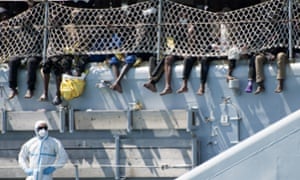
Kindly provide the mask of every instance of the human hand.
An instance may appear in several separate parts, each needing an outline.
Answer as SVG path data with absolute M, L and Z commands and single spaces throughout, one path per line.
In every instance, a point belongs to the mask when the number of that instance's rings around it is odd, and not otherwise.
M 266 58 L 271 61 L 275 60 L 275 56 L 274 55 L 270 53 L 266 53 Z
M 43 170 L 43 174 L 46 175 L 52 174 L 56 169 L 57 168 L 51 166 L 49 167 L 48 167 Z

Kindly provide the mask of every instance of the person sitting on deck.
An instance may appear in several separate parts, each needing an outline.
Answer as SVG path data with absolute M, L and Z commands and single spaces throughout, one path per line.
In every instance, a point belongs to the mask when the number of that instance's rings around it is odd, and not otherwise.
M 110 87 L 111 89 L 120 92 L 118 93 L 122 93 L 123 92 L 121 84 L 121 81 L 130 68 L 133 67 L 137 59 L 139 59 L 142 61 L 144 61 L 149 59 L 153 56 L 152 55 L 151 53 L 138 53 L 134 54 L 129 54 L 125 56 L 125 58 L 121 55 L 117 56 L 117 55 L 112 57 L 110 61 L 110 64 L 115 77 L 115 80 Z M 124 62 L 124 64 L 121 69 L 121 71 L 120 72 L 120 67 Z
M 75 75 L 80 76 L 83 71 L 84 71 L 86 63 L 88 62 L 88 57 L 86 56 L 80 56 L 78 57 L 79 61 L 75 63 L 74 62 L 73 64 L 74 57 L 71 55 L 56 55 L 58 56 L 53 56 L 49 58 L 45 63 L 44 61 L 42 67 L 41 71 L 44 81 L 44 91 L 40 98 L 40 101 L 47 101 L 48 99 L 48 90 L 50 79 L 50 74 L 52 69 L 54 73 L 56 80 L 56 95 L 52 102 L 54 105 L 58 105 L 62 103 L 60 88 L 60 86 L 62 79 L 62 74 L 65 73 L 71 75 L 73 75 L 72 70 L 72 68 L 74 68 Z
M 195 64 L 198 59 L 197 57 L 188 57 L 184 59 L 183 70 L 183 81 L 181 86 L 177 91 L 177 93 L 183 93 L 188 91 L 188 87 L 187 83 L 191 73 L 193 65 Z M 197 92 L 198 95 L 203 95 L 205 91 L 205 85 L 206 83 L 209 70 L 210 62 L 212 59 L 207 57 L 203 57 L 200 61 L 201 61 L 200 80 L 200 84 L 199 88 Z
M 258 53 L 254 58 L 250 58 L 249 62 L 248 81 L 247 87 L 245 88 L 245 92 L 250 93 L 252 92 L 253 85 L 253 81 L 254 81 L 258 84 L 255 94 L 258 94 L 265 91 L 264 80 L 265 78 L 263 65 L 268 61 L 272 61 L 276 60 L 277 64 L 277 74 L 276 78 L 278 82 L 277 86 L 275 90 L 276 93 L 279 93 L 283 91 L 284 81 L 286 74 L 286 65 L 288 61 L 286 50 L 285 48 L 274 48 Z
M 180 59 L 180 57 L 178 56 L 168 55 L 163 59 L 158 62 L 157 62 L 155 58 L 151 58 L 150 60 L 150 64 L 149 68 L 150 76 L 149 80 L 143 86 L 153 92 L 157 92 L 156 84 L 161 78 L 164 72 L 165 74 L 165 85 L 164 89 L 160 92 L 160 95 L 164 95 L 172 93 L 171 81 L 172 77 L 172 66 L 176 60 Z
M 17 87 L 18 87 L 17 81 L 19 68 L 22 64 L 26 64 L 28 73 L 27 76 L 27 90 L 25 95 L 24 98 L 30 98 L 33 96 L 35 88 L 36 80 L 36 72 L 39 67 L 42 58 L 37 56 L 33 56 L 26 58 L 19 57 L 13 56 L 15 57 L 10 57 L 8 62 L 9 70 L 8 80 L 9 86 L 11 90 L 8 99 L 11 99 L 15 97 L 18 93 Z

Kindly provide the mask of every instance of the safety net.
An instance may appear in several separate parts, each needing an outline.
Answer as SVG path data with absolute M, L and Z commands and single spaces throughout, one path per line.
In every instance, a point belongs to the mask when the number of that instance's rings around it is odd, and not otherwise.
M 295 48 L 299 48 L 299 20 L 300 6 L 298 0 L 271 0 L 248 7 L 236 10 L 225 9 L 221 12 L 212 12 L 184 5 L 168 0 L 151 0 L 117 8 L 97 9 L 72 7 L 53 2 L 46 5 L 44 1 L 18 15 L 0 23 L 1 32 L 0 37 L 0 57 L 2 62 L 10 56 L 27 56 L 36 55 L 40 56 L 44 53 L 48 56 L 64 54 L 85 54 L 89 55 L 96 54 L 135 53 L 160 53 L 164 55 L 169 54 L 181 56 L 226 56 L 229 49 L 234 46 L 254 53 L 263 50 L 276 47 L 288 47 L 290 43 Z

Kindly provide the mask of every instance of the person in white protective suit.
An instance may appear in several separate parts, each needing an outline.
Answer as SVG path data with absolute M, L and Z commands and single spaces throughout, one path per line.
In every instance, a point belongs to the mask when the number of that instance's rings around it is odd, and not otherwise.
M 22 145 L 18 158 L 19 164 L 26 174 L 27 176 L 26 180 L 52 180 L 52 175 L 57 168 L 61 168 L 65 165 L 68 160 L 68 156 L 63 146 L 59 140 L 55 138 L 48 136 L 48 126 L 47 122 L 43 121 L 36 121 L 34 129 L 36 136 L 30 139 Z

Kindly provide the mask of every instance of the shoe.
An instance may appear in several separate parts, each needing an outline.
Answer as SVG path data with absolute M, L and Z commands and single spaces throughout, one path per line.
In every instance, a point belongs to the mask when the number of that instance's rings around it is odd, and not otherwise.
M 258 86 L 255 92 L 255 94 L 258 94 L 265 91 L 265 88 L 262 86 Z
M 33 94 L 33 91 L 31 90 L 27 90 L 25 96 L 24 94 L 24 98 L 28 98 L 26 99 L 32 98 Z
M 62 103 L 62 101 L 60 97 L 59 96 L 55 96 L 55 97 L 52 103 L 54 105 L 58 105 Z
M 48 101 L 48 97 L 44 94 L 40 96 L 39 101 Z
M 18 90 L 16 89 L 11 89 L 10 95 L 9 95 L 8 99 L 12 99 L 13 98 L 17 95 L 18 95 Z
M 252 91 L 252 85 L 248 84 L 248 85 L 244 91 L 247 93 L 251 93 Z

